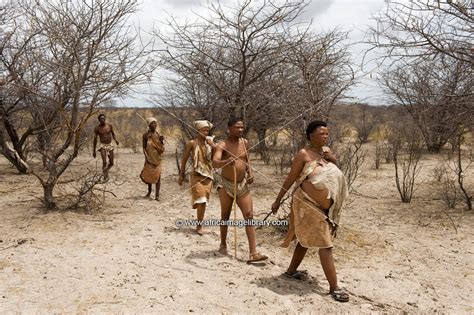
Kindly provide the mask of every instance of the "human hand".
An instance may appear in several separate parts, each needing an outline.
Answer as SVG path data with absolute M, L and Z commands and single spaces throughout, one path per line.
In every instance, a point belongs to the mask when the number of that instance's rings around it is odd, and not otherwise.
M 206 139 L 206 143 L 210 146 L 212 147 L 210 148 L 213 148 L 217 145 L 211 140 L 213 139 Z
M 236 161 L 236 159 L 232 157 L 231 157 L 226 160 L 226 164 L 230 165 L 234 165 Z
M 145 153 L 145 159 L 146 163 L 150 164 L 154 166 L 154 165 L 148 157 L 147 153 L 146 155 Z
M 322 154 L 320 155 L 324 158 L 326 158 L 328 154 L 330 151 L 329 147 L 325 146 L 323 146 L 321 150 Z
M 115 139 L 116 145 L 119 145 L 119 142 L 116 140 Z
M 94 150 L 92 154 L 94 159 L 95 157 L 96 159 L 96 151 Z
M 217 145 L 214 142 L 214 137 L 212 136 L 207 136 L 206 139 L 206 143 L 212 147 L 213 148 Z
M 182 186 L 183 185 L 184 177 L 185 176 L 180 175 L 178 181 L 179 186 Z
M 337 159 L 332 151 L 327 147 L 323 147 L 323 152 L 322 157 L 327 161 L 331 162 L 336 163 Z
M 248 175 L 247 180 L 248 183 L 251 184 L 254 182 L 254 177 L 252 175 Z

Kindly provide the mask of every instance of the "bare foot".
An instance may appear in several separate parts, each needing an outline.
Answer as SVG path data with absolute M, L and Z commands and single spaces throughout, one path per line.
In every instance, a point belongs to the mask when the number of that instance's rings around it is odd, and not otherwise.
M 149 198 L 151 194 L 151 192 L 150 192 L 146 194 L 145 197 L 145 198 Z
M 220 253 L 222 255 L 227 255 L 227 247 L 225 245 L 221 245 L 219 248 L 218 253 Z
M 109 174 L 107 169 L 103 171 L 104 180 L 105 182 L 109 180 Z
M 110 179 L 109 178 L 107 173 L 103 173 L 101 180 L 104 184 L 106 182 Z
M 206 230 L 201 226 L 197 226 L 199 227 L 196 227 L 196 232 L 197 234 L 203 236 L 201 235 L 207 234 L 210 232 Z
M 156 201 L 160 201 L 160 200 L 159 196 L 156 196 L 155 199 Z

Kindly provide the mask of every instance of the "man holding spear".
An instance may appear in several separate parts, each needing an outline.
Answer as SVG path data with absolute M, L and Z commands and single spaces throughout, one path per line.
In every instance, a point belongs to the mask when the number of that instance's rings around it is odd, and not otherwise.
M 248 141 L 243 138 L 244 123 L 241 119 L 231 118 L 228 123 L 228 137 L 216 146 L 212 161 L 212 167 L 222 169 L 221 175 L 218 178 L 217 187 L 221 205 L 221 219 L 225 221 L 229 220 L 233 206 L 238 205 L 245 220 L 253 220 L 253 206 L 249 186 L 253 181 L 252 169 L 249 166 Z M 247 262 L 250 263 L 266 260 L 268 257 L 257 252 L 256 247 L 256 234 L 254 226 L 248 225 L 245 228 L 249 244 L 250 253 Z M 227 236 L 228 226 L 220 226 L 221 241 L 219 251 L 223 255 L 227 255 Z

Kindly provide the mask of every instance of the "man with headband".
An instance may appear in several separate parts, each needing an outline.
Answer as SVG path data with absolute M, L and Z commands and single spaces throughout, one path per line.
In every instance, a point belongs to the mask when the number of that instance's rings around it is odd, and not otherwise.
M 98 136 L 100 140 L 100 146 L 98 150 L 100 152 L 102 159 L 102 170 L 105 182 L 108 180 L 108 173 L 111 168 L 114 164 L 114 147 L 112 143 L 112 139 L 116 142 L 117 146 L 119 143 L 116 139 L 115 134 L 113 128 L 111 124 L 106 123 L 106 117 L 103 113 L 98 116 L 99 124 L 94 128 L 93 151 L 93 157 L 96 158 L 97 138 Z M 108 166 L 107 164 L 107 155 L 109 160 Z
M 215 145 L 211 137 L 208 136 L 213 124 L 206 120 L 198 120 L 193 123 L 193 126 L 197 132 L 195 139 L 189 141 L 186 145 L 180 167 L 180 172 L 178 182 L 181 187 L 184 180 L 187 162 L 190 156 L 192 160 L 192 170 L 190 176 L 190 186 L 192 207 L 197 210 L 197 221 L 203 221 L 205 212 L 207 203 L 208 203 L 213 182 L 213 175 L 211 159 L 212 159 L 212 150 Z M 201 225 L 197 225 L 196 230 L 197 234 L 202 235 L 207 233 Z
M 146 197 L 150 197 L 152 189 L 152 184 L 156 184 L 155 200 L 159 201 L 160 184 L 161 176 L 161 156 L 164 151 L 164 137 L 156 131 L 157 125 L 157 120 L 152 117 L 146 119 L 148 126 L 148 131 L 142 135 L 143 152 L 145 156 L 145 162 L 144 167 L 139 177 L 148 185 L 148 192 Z
M 218 178 L 217 187 L 221 205 L 221 219 L 227 221 L 230 216 L 234 199 L 241 210 L 245 220 L 253 220 L 253 209 L 251 196 L 249 186 L 253 181 L 252 171 L 249 166 L 248 141 L 243 138 L 244 123 L 241 119 L 231 118 L 228 123 L 228 137 L 216 146 L 212 162 L 213 167 L 222 169 L 221 174 Z M 248 263 L 266 260 L 268 257 L 257 252 L 256 247 L 256 234 L 254 226 L 249 225 L 245 227 L 250 249 Z M 228 227 L 223 224 L 220 228 L 221 240 L 219 253 L 227 255 L 227 243 L 226 243 Z

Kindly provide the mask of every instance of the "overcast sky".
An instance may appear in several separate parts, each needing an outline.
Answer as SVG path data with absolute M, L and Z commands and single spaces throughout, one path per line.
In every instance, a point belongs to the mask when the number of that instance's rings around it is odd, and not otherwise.
M 365 32 L 374 22 L 371 17 L 385 7 L 385 0 L 312 0 L 301 17 L 304 21 L 313 21 L 313 27 L 316 31 L 321 30 L 328 30 L 338 26 L 340 30 L 350 31 L 348 42 L 352 44 L 350 49 L 357 71 L 360 67 L 364 45 L 357 43 L 364 39 Z M 179 19 L 195 19 L 194 13 L 205 14 L 207 0 L 142 0 L 135 23 L 139 23 L 142 29 L 149 29 L 154 26 L 162 30 L 166 30 L 164 22 L 170 14 Z M 385 99 L 382 91 L 374 80 L 370 79 L 369 75 L 364 75 L 358 80 L 359 84 L 351 90 L 350 95 L 355 97 L 360 101 L 375 105 L 385 104 Z M 127 99 L 119 101 L 119 105 L 130 106 L 149 106 L 141 96 L 134 99 Z M 221 2 L 230 5 L 238 4 L 238 0 L 221 0 Z M 150 90 L 155 91 L 160 88 L 159 79 Z M 150 92 L 148 88 L 144 88 L 144 93 Z M 372 69 L 365 67 L 365 72 Z

